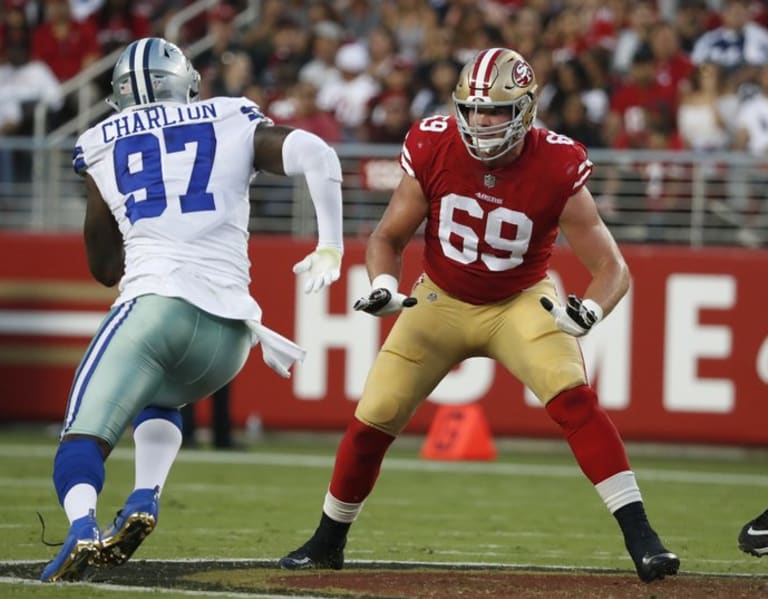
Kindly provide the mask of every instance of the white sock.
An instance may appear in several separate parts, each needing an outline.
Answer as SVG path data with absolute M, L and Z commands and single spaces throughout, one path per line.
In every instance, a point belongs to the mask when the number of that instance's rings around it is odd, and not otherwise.
M 63 501 L 63 507 L 71 525 L 74 520 L 87 516 L 90 510 L 96 510 L 97 500 L 97 493 L 95 487 L 86 483 L 80 483 L 73 486 L 67 493 Z
M 606 506 L 612 514 L 622 507 L 630 503 L 642 501 L 642 497 L 633 472 L 631 471 L 622 471 L 606 479 L 595 485 L 596 490 L 604 502 Z
M 134 431 L 133 435 L 135 447 L 135 489 L 153 488 L 159 486 L 161 492 L 182 443 L 182 434 L 180 429 L 168 420 L 156 418 L 143 421 Z
M 352 523 L 363 508 L 363 503 L 349 503 L 343 502 L 337 499 L 328 491 L 325 496 L 323 508 L 324 513 L 332 519 L 338 522 L 347 523 Z

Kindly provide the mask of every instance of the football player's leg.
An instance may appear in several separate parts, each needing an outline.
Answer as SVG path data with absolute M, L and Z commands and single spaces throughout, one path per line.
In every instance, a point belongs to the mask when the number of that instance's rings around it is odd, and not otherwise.
M 545 292 L 551 292 L 550 282 L 543 282 L 523 294 L 509 306 L 504 318 L 503 335 L 496 337 L 494 351 L 511 372 L 532 390 L 545 405 L 548 414 L 560 427 L 579 465 L 619 524 L 624 534 L 625 542 L 641 579 L 648 581 L 676 573 L 679 566 L 679 559 L 664 548 L 647 520 L 640 491 L 628 461 L 623 442 L 615 426 L 598 402 L 595 392 L 587 383 L 582 355 L 577 341 L 572 337 L 559 331 L 538 305 L 538 298 Z
M 353 419 L 339 445 L 329 488 L 325 496 L 320 523 L 311 539 L 279 561 L 280 566 L 287 569 L 324 568 L 340 569 L 343 565 L 343 551 L 348 530 L 362 509 L 363 503 L 375 485 L 385 453 L 401 430 L 405 427 L 415 410 L 453 366 L 467 356 L 465 329 L 450 323 L 461 323 L 472 329 L 470 318 L 460 318 L 457 312 L 463 304 L 447 297 L 427 302 L 424 297 L 433 288 L 422 285 L 414 291 L 420 303 L 401 314 L 376 359 L 368 376 L 364 390 Z
M 112 522 L 102 532 L 102 544 L 99 565 L 106 567 L 113 567 L 126 563 L 146 538 L 156 528 L 159 517 L 159 500 L 161 492 L 181 444 L 181 416 L 178 409 L 145 407 L 134 420 L 135 470 L 134 488 Z
M 61 441 L 54 460 L 53 479 L 58 498 L 70 522 L 70 531 L 59 553 L 44 569 L 41 576 L 42 581 L 77 580 L 85 576 L 89 567 L 97 563 L 100 547 L 100 536 L 95 517 L 98 495 L 101 491 L 105 479 L 104 462 L 132 415 L 120 403 L 126 378 L 119 376 L 125 362 L 118 347 L 130 332 L 130 315 L 135 303 L 129 302 L 110 311 L 91 342 L 76 372 L 68 402 Z
M 154 360 L 163 366 L 163 375 L 154 394 L 142 402 L 143 407 L 134 421 L 135 467 L 134 489 L 112 523 L 102 533 L 102 564 L 108 566 L 117 566 L 126 562 L 158 524 L 160 495 L 182 443 L 180 405 L 201 399 L 232 379 L 241 368 L 250 350 L 250 334 L 244 323 L 210 316 L 180 299 L 148 296 L 142 302 L 144 343 L 155 350 Z

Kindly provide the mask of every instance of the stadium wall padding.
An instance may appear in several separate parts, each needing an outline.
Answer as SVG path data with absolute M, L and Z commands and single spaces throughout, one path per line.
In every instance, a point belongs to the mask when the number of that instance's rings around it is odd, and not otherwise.
M 768 319 L 765 307 L 768 250 L 625 245 L 622 249 L 634 278 L 629 296 L 581 343 L 590 375 L 602 402 L 627 440 L 768 445 L 768 429 L 765 425 L 768 401 Z M 307 359 L 295 368 L 291 379 L 282 379 L 263 363 L 259 346 L 232 385 L 234 426 L 243 426 L 250 414 L 258 414 L 266 430 L 342 431 L 351 417 L 371 363 L 392 322 L 353 311 L 353 302 L 368 291 L 363 239 L 348 239 L 341 279 L 326 292 L 305 296 L 290 268 L 313 248 L 313 241 L 275 236 L 251 238 L 252 291 L 264 310 L 264 323 L 308 348 Z M 89 276 L 81 235 L 0 233 L 0 422 L 58 422 L 63 418 L 72 377 L 90 338 L 117 292 L 100 286 Z M 406 431 L 420 434 L 427 430 L 438 402 L 458 404 L 480 401 L 497 436 L 559 437 L 559 431 L 535 399 L 512 376 L 488 359 L 472 359 L 455 368 L 417 413 Z M 563 292 L 583 293 L 589 275 L 565 247 L 557 247 L 553 256 L 551 273 Z M 420 274 L 420 243 L 413 243 L 406 252 L 402 289 L 407 290 Z M 207 405 L 199 409 L 203 425 L 208 421 Z

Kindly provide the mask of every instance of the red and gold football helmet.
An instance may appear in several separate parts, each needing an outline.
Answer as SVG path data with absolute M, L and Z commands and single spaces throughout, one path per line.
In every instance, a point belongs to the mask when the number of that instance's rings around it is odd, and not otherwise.
M 463 67 L 453 94 L 453 100 L 456 106 L 458 126 L 469 154 L 478 160 L 485 161 L 496 159 L 521 142 L 535 121 L 538 87 L 533 70 L 527 61 L 517 52 L 502 48 L 492 48 L 480 52 Z M 510 120 L 490 126 L 470 125 L 470 115 L 474 112 L 473 122 L 477 122 L 476 117 L 479 110 L 489 107 L 510 108 Z

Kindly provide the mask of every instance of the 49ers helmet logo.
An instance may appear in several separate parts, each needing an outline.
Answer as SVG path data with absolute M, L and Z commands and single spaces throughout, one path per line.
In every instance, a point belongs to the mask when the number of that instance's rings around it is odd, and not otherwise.
M 522 60 L 518 60 L 513 66 L 512 75 L 513 81 L 516 86 L 523 88 L 527 87 L 532 83 L 534 75 L 532 70 L 528 63 Z

